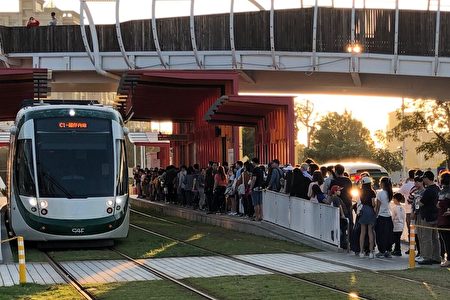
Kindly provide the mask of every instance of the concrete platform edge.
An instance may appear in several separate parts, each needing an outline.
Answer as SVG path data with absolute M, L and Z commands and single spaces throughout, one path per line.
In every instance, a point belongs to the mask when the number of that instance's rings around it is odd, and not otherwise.
M 261 222 L 255 222 L 244 219 L 222 215 L 207 215 L 202 211 L 187 209 L 173 205 L 167 205 L 164 203 L 138 199 L 130 198 L 130 202 L 133 207 L 147 208 L 168 216 L 174 216 L 189 220 L 221 227 L 232 230 L 276 239 L 299 243 L 325 251 L 339 252 L 343 250 L 334 246 L 302 234 L 265 221 Z

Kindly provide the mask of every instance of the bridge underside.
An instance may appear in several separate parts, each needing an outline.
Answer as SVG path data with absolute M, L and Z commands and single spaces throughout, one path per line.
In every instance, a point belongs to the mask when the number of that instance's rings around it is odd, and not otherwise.
M 294 94 L 333 94 L 399 97 L 437 99 L 445 100 L 449 98 L 448 93 L 449 77 L 416 76 L 358 73 L 360 84 L 356 84 L 350 73 L 320 72 L 310 73 L 290 71 L 279 72 L 275 71 L 255 70 L 253 71 L 241 71 L 238 80 L 240 93 L 271 93 Z M 83 72 L 54 72 L 51 84 L 51 90 L 55 92 L 117 92 L 118 82 L 106 77 L 97 74 L 93 71 L 85 71 Z
M 172 140 L 174 164 L 191 164 L 198 163 L 205 167 L 210 160 L 222 162 L 227 161 L 235 162 L 239 157 L 239 133 L 238 126 L 256 127 L 255 146 L 255 152 L 264 163 L 274 158 L 284 162 L 294 162 L 294 139 L 293 126 L 294 114 L 292 97 L 280 97 L 258 96 L 252 97 L 238 96 L 238 82 L 239 74 L 235 72 L 193 71 L 155 71 L 143 70 L 126 72 L 123 76 L 118 89 L 119 99 L 115 106 L 127 120 L 169 120 L 174 122 L 173 136 L 185 136 L 185 140 Z

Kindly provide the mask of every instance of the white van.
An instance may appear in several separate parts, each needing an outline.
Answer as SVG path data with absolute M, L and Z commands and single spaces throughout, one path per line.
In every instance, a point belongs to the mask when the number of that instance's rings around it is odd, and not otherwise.
M 357 184 L 361 178 L 360 175 L 363 172 L 368 172 L 374 181 L 374 185 L 377 189 L 379 183 L 379 179 L 385 176 L 389 176 L 389 175 L 386 169 L 378 164 L 366 162 L 329 162 L 322 165 L 327 166 L 335 166 L 336 164 L 340 164 L 344 166 L 345 171 L 349 174 L 351 181 L 355 184 Z

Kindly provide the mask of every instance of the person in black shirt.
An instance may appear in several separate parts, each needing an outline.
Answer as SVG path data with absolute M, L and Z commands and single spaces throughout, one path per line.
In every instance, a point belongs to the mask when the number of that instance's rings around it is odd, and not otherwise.
M 208 169 L 206 170 L 205 181 L 205 186 L 204 190 L 206 198 L 206 203 L 208 208 L 208 212 L 206 213 L 210 214 L 213 213 L 213 203 L 214 191 L 213 193 L 214 187 L 214 177 L 217 171 L 218 166 L 219 165 L 215 162 L 210 161 Z
M 438 210 L 437 206 L 440 189 L 434 182 L 434 174 L 430 171 L 425 171 L 422 178 L 426 188 L 420 201 L 420 225 L 434 228 L 437 226 Z M 438 231 L 434 229 L 422 228 L 420 240 L 421 242 L 421 254 L 424 260 L 419 262 L 420 265 L 440 264 L 440 245 L 438 235 Z
M 349 235 L 351 241 L 352 239 L 352 234 L 354 222 L 353 221 L 353 217 L 351 213 L 352 201 L 351 191 L 352 187 L 352 183 L 349 178 L 344 176 L 344 165 L 338 164 L 334 167 L 336 176 L 332 181 L 331 186 L 336 185 L 340 186 L 342 188 L 340 196 L 345 206 L 344 212 L 346 213 L 346 217 L 349 221 Z
M 252 161 L 253 168 L 251 184 L 250 183 L 251 195 L 253 204 L 255 212 L 255 218 L 254 220 L 258 221 L 262 220 L 262 208 L 261 210 L 262 202 L 262 188 L 264 181 L 264 175 L 262 170 L 259 166 L 259 159 L 257 158 L 253 158 Z

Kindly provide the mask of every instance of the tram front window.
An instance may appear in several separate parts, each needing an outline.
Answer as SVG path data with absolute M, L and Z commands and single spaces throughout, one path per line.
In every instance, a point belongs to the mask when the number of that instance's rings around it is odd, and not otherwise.
M 19 194 L 25 196 L 32 197 L 36 196 L 35 186 L 34 171 L 33 162 L 32 147 L 32 143 L 31 139 L 22 139 L 17 141 L 16 157 L 15 162 L 15 178 Z
M 61 124 L 70 124 L 58 119 L 48 119 L 36 120 L 36 146 L 38 181 L 39 193 L 40 197 L 59 198 L 80 198 L 114 196 L 114 173 L 113 144 L 110 120 L 84 118 L 76 121 L 80 124 L 90 124 L 80 128 L 69 128 L 61 127 Z

